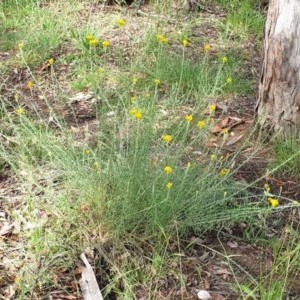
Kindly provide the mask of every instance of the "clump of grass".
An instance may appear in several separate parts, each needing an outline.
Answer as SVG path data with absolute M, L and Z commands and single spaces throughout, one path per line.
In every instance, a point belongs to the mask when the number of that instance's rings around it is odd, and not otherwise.
M 275 169 L 276 174 L 283 176 L 289 176 L 299 178 L 300 174 L 300 159 L 299 142 L 295 135 L 289 135 L 287 136 L 280 136 L 276 138 L 273 143 L 273 153 L 274 155 L 270 164 L 270 169 Z
M 225 25 L 228 31 L 229 37 L 245 39 L 249 34 L 255 34 L 261 37 L 263 31 L 264 17 L 262 13 L 255 8 L 253 1 L 246 0 L 244 1 L 235 0 L 230 2 L 222 0 L 218 0 L 228 11 L 226 18 Z
M 241 57 L 221 51 L 213 52 L 210 44 L 200 45 L 197 59 L 186 54 L 197 47 L 188 36 L 162 33 L 150 27 L 144 40 L 134 42 L 133 57 L 127 58 L 123 51 L 123 45 L 116 38 L 114 44 L 105 38 L 105 29 L 99 33 L 97 25 L 70 30 L 66 19 L 61 26 L 53 21 L 52 11 L 41 9 L 35 3 L 28 12 L 31 28 L 22 40 L 16 42 L 21 60 L 31 77 L 25 84 L 26 91 L 12 90 L 8 92 L 19 96 L 9 103 L 5 97 L 1 96 L 2 136 L 6 142 L 0 144 L 0 160 L 23 178 L 30 195 L 30 200 L 25 200 L 28 210 L 23 213 L 32 223 L 37 222 L 38 226 L 24 234 L 28 243 L 28 249 L 37 256 L 45 252 L 49 268 L 56 266 L 56 258 L 65 252 L 71 256 L 88 246 L 100 244 L 104 245 L 108 240 L 123 252 L 130 237 L 134 242 L 134 251 L 139 252 L 139 243 L 148 248 L 147 256 L 140 260 L 136 254 L 131 260 L 111 261 L 113 279 L 107 286 L 107 294 L 112 288 L 120 297 L 133 298 L 137 287 L 142 281 L 153 283 L 154 278 L 168 274 L 167 263 L 176 261 L 176 270 L 180 270 L 181 259 L 176 259 L 168 251 L 174 250 L 170 245 L 175 239 L 180 254 L 180 238 L 192 232 L 204 232 L 249 219 L 258 213 L 270 212 L 270 207 L 263 194 L 252 194 L 247 183 L 238 182 L 234 177 L 239 167 L 234 165 L 237 154 L 227 158 L 220 149 L 213 150 L 207 146 L 215 115 L 216 105 L 207 103 L 206 97 L 229 93 L 237 93 L 249 89 L 248 83 L 242 74 L 236 75 L 241 67 Z M 76 127 L 64 119 L 64 114 L 56 108 L 64 106 L 65 102 L 78 89 L 84 92 L 93 91 L 95 118 L 92 129 L 75 115 Z M 30 66 L 45 62 L 51 78 L 49 85 L 55 92 L 55 100 L 50 99 L 37 75 Z M 44 269 L 39 281 L 35 281 L 32 276 L 25 278 L 23 288 L 19 286 L 20 297 L 26 297 L 31 289 L 49 286 L 51 282 Z M 70 86 L 74 89 L 69 91 L 60 85 L 56 72 L 61 63 L 70 63 Z M 52 59 L 50 54 L 62 44 L 68 45 L 69 52 L 58 58 Z M 46 226 L 40 222 L 35 210 L 48 212 L 49 218 Z M 35 100 L 43 102 L 49 117 L 41 113 Z M 120 21 L 111 26 L 120 26 L 118 33 L 121 37 L 126 22 Z M 39 23 L 39 30 L 32 33 L 32 22 Z M 222 132 L 224 144 L 229 137 L 228 132 Z M 26 105 L 22 105 L 22 98 L 27 96 Z M 24 7 L 18 6 L 18 15 Z M 57 264 L 63 265 L 63 261 L 58 259 Z M 83 134 L 79 140 L 78 133 Z M 82 101 L 84 106 L 89 103 Z
M 269 262 L 269 265 L 261 263 L 263 264 L 257 267 L 261 269 L 261 273 L 256 281 L 253 277 L 248 279 L 252 282 L 250 284 L 242 283 L 238 283 L 238 286 L 243 295 L 244 299 L 261 299 L 265 300 L 272 299 L 283 299 L 288 296 L 293 289 L 299 276 L 299 266 L 298 259 L 300 254 L 299 251 L 300 249 L 297 240 L 297 231 L 298 229 L 293 222 L 293 217 L 291 217 L 291 224 L 288 224 L 282 231 L 280 238 L 270 239 L 268 241 L 268 246 L 270 247 L 272 254 L 272 262 Z

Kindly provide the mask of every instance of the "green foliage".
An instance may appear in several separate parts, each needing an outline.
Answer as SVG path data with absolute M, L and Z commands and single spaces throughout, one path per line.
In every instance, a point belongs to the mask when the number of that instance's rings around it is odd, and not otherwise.
M 300 144 L 296 134 L 292 135 L 282 136 L 277 137 L 274 141 L 273 146 L 274 155 L 270 164 L 270 169 L 276 169 L 276 173 L 285 176 L 294 176 L 298 178 L 300 174 L 300 152 L 299 148 Z

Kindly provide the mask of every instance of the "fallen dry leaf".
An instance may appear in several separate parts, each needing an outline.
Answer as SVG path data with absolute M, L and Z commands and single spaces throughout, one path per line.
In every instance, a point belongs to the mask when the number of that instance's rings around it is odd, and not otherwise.
M 231 138 L 226 142 L 225 146 L 230 146 L 234 144 L 240 140 L 244 135 L 245 134 L 241 134 L 241 135 Z
M 227 244 L 230 248 L 238 248 L 238 245 L 236 241 L 230 242 L 232 241 L 228 241 Z
M 0 236 L 2 236 L 12 233 L 15 225 L 14 224 L 13 222 L 4 222 L 4 223 L 0 230 Z
M 239 118 L 235 117 L 224 117 L 216 122 L 212 127 L 210 131 L 214 134 L 222 132 L 225 129 L 229 130 L 236 126 L 245 122 L 245 121 Z

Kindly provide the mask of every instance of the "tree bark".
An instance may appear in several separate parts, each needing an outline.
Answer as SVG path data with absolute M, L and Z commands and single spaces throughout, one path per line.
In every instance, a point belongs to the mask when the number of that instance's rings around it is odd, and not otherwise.
M 276 132 L 280 131 L 287 132 L 295 125 L 300 127 L 300 0 L 270 0 L 265 28 L 264 47 L 264 57 L 259 88 L 259 92 L 257 104 L 257 119 L 260 125 L 265 128 L 272 128 Z

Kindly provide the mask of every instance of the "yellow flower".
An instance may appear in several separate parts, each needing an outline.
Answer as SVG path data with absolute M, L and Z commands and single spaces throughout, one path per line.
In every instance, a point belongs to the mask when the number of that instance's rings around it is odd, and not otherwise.
M 110 42 L 106 40 L 105 40 L 102 42 L 102 46 L 105 47 L 106 47 L 110 46 Z
M 145 96 L 147 98 L 151 97 L 151 94 L 150 93 L 146 93 Z
M 17 276 L 16 276 L 14 280 L 15 283 L 17 284 L 21 283 L 22 279 L 21 277 Z
M 191 122 L 193 119 L 193 115 L 189 114 L 191 115 L 187 115 L 186 114 L 185 119 L 187 122 Z
M 199 125 L 197 126 L 201 128 L 206 126 L 206 122 L 204 120 L 199 120 L 201 121 L 198 121 L 197 125 Z
M 268 201 L 272 207 L 275 207 L 279 205 L 279 202 L 277 198 L 268 198 Z
M 131 98 L 130 98 L 132 102 L 133 102 L 137 100 L 137 96 L 133 95 L 135 96 L 131 96 Z
M 138 82 L 138 77 L 133 77 L 132 79 L 132 83 L 135 84 Z
M 47 60 L 48 65 L 52 65 L 54 63 L 54 59 L 52 58 L 51 58 Z
M 265 188 L 266 192 L 270 192 L 270 185 L 267 183 L 264 184 L 264 190 Z
M 226 79 L 226 83 L 229 84 L 233 83 L 232 82 L 232 77 L 227 77 Z
M 188 160 L 187 165 L 187 166 L 185 167 L 190 168 L 191 164 L 190 160 L 189 162 Z
M 160 34 L 156 35 L 156 36 L 159 42 L 164 43 L 166 43 L 170 40 L 164 36 Z
M 92 40 L 96 38 L 92 35 L 88 34 L 86 36 L 86 40 L 91 41 Z
M 225 128 L 221 130 L 221 134 L 225 135 L 224 136 L 228 135 L 229 131 L 229 129 L 227 128 Z
M 152 81 L 157 85 L 159 85 L 161 83 L 160 79 L 157 79 L 157 78 Z
M 215 160 L 216 158 L 216 154 L 211 154 L 210 157 L 211 160 Z
M 186 39 L 182 39 L 182 42 L 181 40 L 183 47 L 184 45 L 184 47 L 188 45 L 189 41 Z
M 223 63 L 226 63 L 228 61 L 228 57 L 224 56 L 223 55 L 221 59 Z
M 122 26 L 126 25 L 126 21 L 124 19 L 120 18 L 116 20 L 117 25 Z
M 19 49 L 22 49 L 24 47 L 24 43 L 20 42 L 17 44 L 17 45 Z
M 27 81 L 26 85 L 28 88 L 32 88 L 34 85 L 34 83 L 33 82 L 29 80 L 30 81 Z
M 99 40 L 95 38 L 90 40 L 89 41 L 90 46 L 91 45 L 95 45 L 99 44 Z
M 173 185 L 173 182 L 167 182 L 166 187 L 170 189 Z
M 93 164 L 94 169 L 95 168 L 98 168 L 99 165 L 97 161 L 96 160 Z
M 225 168 L 221 169 L 221 170 L 219 174 L 221 176 L 226 176 L 230 171 L 230 169 L 228 168 Z
M 211 104 L 210 106 L 209 104 L 209 112 L 211 113 L 215 112 L 216 108 L 216 105 L 215 104 Z
M 18 107 L 16 111 L 18 115 L 21 115 L 25 113 L 25 109 L 21 107 Z
M 14 96 L 15 101 L 18 102 L 19 98 L 19 94 L 17 92 Z
M 171 135 L 167 134 L 165 135 L 163 135 L 162 138 L 164 141 L 168 143 L 172 141 L 172 139 L 173 139 Z
M 209 52 L 211 50 L 211 46 L 209 44 L 205 44 L 203 47 L 205 51 L 205 52 Z
M 170 173 L 174 172 L 173 171 L 172 167 L 168 165 L 164 167 L 164 171 L 169 174 Z
M 137 119 L 141 119 L 143 116 L 141 111 L 135 108 L 132 108 L 130 111 L 131 114 Z
M 86 156 L 87 155 L 91 154 L 91 150 L 90 149 L 86 149 L 85 152 Z
M 223 194 L 224 198 L 227 196 L 228 192 L 227 191 L 223 191 Z

